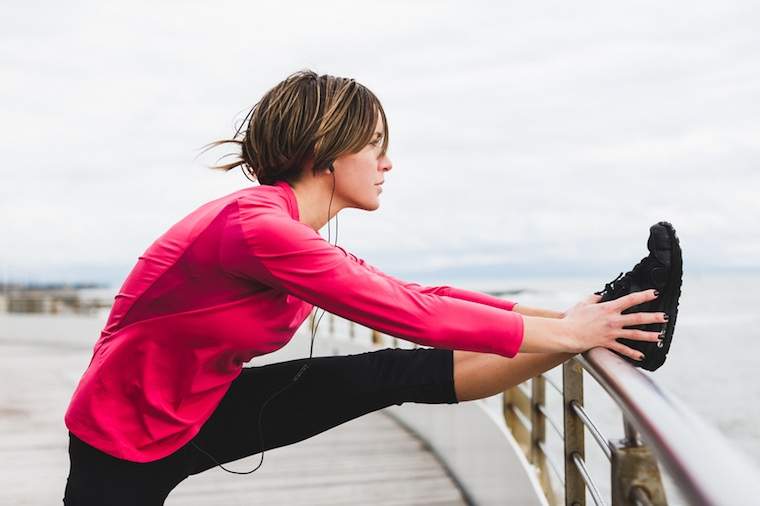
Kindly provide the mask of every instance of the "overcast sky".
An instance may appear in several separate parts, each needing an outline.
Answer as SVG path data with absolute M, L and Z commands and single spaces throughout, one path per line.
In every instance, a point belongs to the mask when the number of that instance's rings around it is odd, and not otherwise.
M 427 270 L 449 275 L 476 266 L 479 275 L 600 273 L 610 279 L 645 256 L 649 225 L 663 219 L 673 222 L 682 243 L 686 272 L 760 268 L 760 11 L 753 2 L 638 2 L 624 7 L 616 2 L 523 2 L 516 6 L 498 2 L 44 2 L 2 3 L 0 98 L 0 266 L 5 279 L 121 282 L 138 257 L 166 229 L 202 203 L 251 184 L 240 172 L 222 173 L 207 169 L 225 150 L 196 157 L 203 144 L 232 134 L 237 121 L 266 91 L 294 71 L 304 68 L 357 79 L 381 98 L 389 120 L 392 169 L 387 175 L 378 211 L 347 209 L 339 215 L 338 244 L 387 272 L 412 278 Z

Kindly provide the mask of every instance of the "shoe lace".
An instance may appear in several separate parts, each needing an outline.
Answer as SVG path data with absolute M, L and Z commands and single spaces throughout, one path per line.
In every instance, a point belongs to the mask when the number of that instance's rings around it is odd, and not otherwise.
M 627 280 L 627 278 L 623 278 L 624 274 L 623 272 L 619 272 L 621 273 L 613 280 L 605 284 L 605 288 L 601 292 L 606 292 L 613 293 L 620 288 L 624 288 L 624 284 Z
M 631 278 L 636 273 L 643 269 L 653 262 L 657 261 L 650 255 L 643 258 L 629 271 L 624 273 L 622 272 L 613 280 L 605 284 L 605 289 L 596 294 L 610 293 L 614 295 L 621 292 L 626 294 L 630 287 Z

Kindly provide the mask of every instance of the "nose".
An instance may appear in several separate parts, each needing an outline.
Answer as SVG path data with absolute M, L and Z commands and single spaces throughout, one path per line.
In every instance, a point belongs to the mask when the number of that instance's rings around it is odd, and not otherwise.
M 387 155 L 384 155 L 381 159 L 380 161 L 379 168 L 384 172 L 390 171 L 392 169 L 393 165 L 390 159 Z

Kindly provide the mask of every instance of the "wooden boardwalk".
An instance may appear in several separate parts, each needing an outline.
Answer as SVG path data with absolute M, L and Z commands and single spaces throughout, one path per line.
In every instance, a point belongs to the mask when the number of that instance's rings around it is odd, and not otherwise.
M 366 415 L 294 445 L 266 451 L 263 466 L 251 475 L 233 475 L 216 468 L 190 478 L 178 486 L 165 503 L 170 506 L 193 505 L 321 505 L 360 504 L 405 505 L 466 505 L 461 493 L 432 453 L 427 450 L 422 442 L 399 426 L 392 418 L 380 411 Z M 102 324 L 94 319 L 61 317 L 57 320 L 9 319 L 8 314 L 0 317 L 0 505 L 61 504 L 68 468 L 67 435 L 63 422 L 63 415 L 74 387 L 89 360 L 92 343 Z M 304 356 L 304 340 L 294 339 L 288 346 L 267 357 L 268 361 Z M 258 465 L 261 456 L 257 455 L 228 465 L 231 469 L 248 470 Z
M 361 504 L 404 505 L 466 505 L 459 492 L 433 455 L 414 437 L 407 433 L 391 418 L 381 413 L 371 413 L 294 445 L 265 452 L 263 465 L 253 474 L 245 476 L 231 475 L 217 468 L 187 480 L 177 487 L 167 502 L 167 506 L 194 505 L 246 505 L 251 504 L 286 505 L 352 505 Z M 249 470 L 258 465 L 261 456 L 254 456 L 225 467 L 237 470 Z

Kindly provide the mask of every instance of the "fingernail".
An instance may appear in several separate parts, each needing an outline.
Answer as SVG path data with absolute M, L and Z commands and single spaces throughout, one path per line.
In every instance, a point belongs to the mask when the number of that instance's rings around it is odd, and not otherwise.
M 669 315 L 667 314 L 665 314 L 663 318 L 664 318 L 665 321 L 668 321 L 669 319 Z
M 660 292 L 657 290 L 654 291 L 654 295 L 655 297 L 659 296 Z
M 638 358 L 639 361 L 642 361 L 644 358 L 645 357 L 644 354 L 640 354 Z

